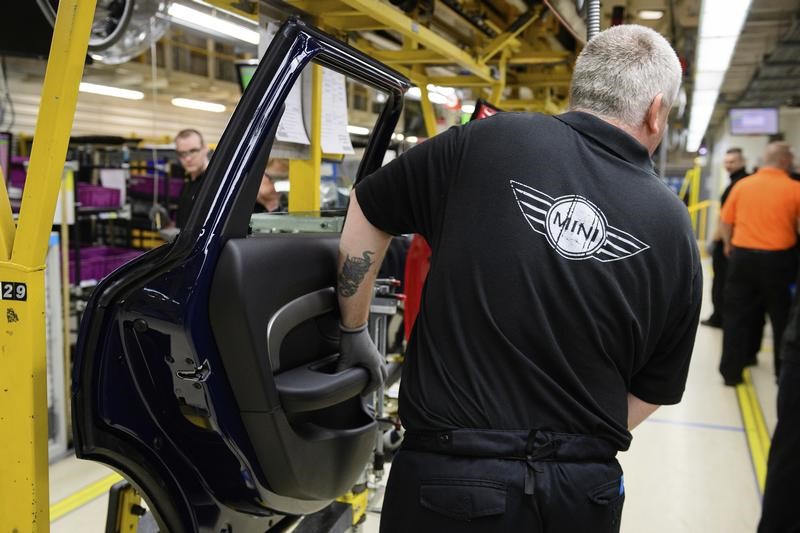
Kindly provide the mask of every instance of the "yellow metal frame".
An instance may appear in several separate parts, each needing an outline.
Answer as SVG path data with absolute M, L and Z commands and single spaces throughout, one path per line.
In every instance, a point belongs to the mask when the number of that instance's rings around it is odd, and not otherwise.
M 0 233 L 5 253 L 0 258 L 0 282 L 23 283 L 27 288 L 25 300 L 0 300 L 0 413 L 0 425 L 3 431 L 0 449 L 0 531 L 49 531 L 48 442 L 44 286 L 44 265 L 69 137 L 73 120 L 95 6 L 95 0 L 60 0 L 44 82 L 18 227 L 14 229 L 5 188 L 0 188 Z
M 358 493 L 349 492 L 337 499 L 338 502 L 344 503 L 350 505 L 352 508 L 352 525 L 356 525 L 359 524 L 366 513 L 367 509 L 369 494 L 369 490 L 365 489 Z
M 489 19 L 486 23 L 498 33 L 495 37 L 489 38 L 479 34 L 468 41 L 454 42 L 427 27 L 427 22 L 419 21 L 395 7 L 377 0 L 285 0 L 291 5 L 312 15 L 322 27 L 346 37 L 353 45 L 404 74 L 416 85 L 422 88 L 428 84 L 441 85 L 459 88 L 488 88 L 490 92 L 489 101 L 506 109 L 519 109 L 555 113 L 562 112 L 566 105 L 565 88 L 570 84 L 572 51 L 554 49 L 544 35 L 555 31 L 552 22 L 541 17 L 544 7 L 536 6 L 503 29 Z M 400 50 L 382 49 L 353 32 L 387 29 L 403 37 L 404 45 Z M 503 99 L 505 88 L 551 89 L 557 92 L 534 93 L 533 99 L 524 101 L 514 100 L 510 106 Z M 452 65 L 460 67 L 467 74 L 454 76 L 428 76 L 425 66 Z M 522 73 L 515 71 L 507 76 L 508 65 L 530 67 L 561 64 L 561 67 L 532 70 Z M 429 119 L 425 117 L 427 131 Z

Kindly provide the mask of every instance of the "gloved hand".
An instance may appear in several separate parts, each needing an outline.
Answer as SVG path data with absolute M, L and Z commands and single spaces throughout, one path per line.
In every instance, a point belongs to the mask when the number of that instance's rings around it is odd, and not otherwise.
M 383 384 L 387 376 L 387 370 L 383 358 L 370 337 L 367 328 L 367 324 L 356 328 L 347 328 L 340 324 L 340 356 L 337 363 L 336 373 L 355 366 L 361 366 L 368 370 L 370 378 L 367 388 L 361 393 L 365 395 L 374 391 Z

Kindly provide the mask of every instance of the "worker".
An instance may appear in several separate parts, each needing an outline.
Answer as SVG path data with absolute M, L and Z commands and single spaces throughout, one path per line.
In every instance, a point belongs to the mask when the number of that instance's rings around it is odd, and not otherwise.
M 194 129 L 183 129 L 175 136 L 176 153 L 185 172 L 184 184 L 178 202 L 175 224 L 180 230 L 186 225 L 192 210 L 193 205 L 202 184 L 204 175 L 209 163 L 209 149 L 205 142 L 201 133 Z
M 626 24 L 603 31 L 586 45 L 574 65 L 570 111 L 561 115 L 503 113 L 436 135 L 368 176 L 355 187 L 340 242 L 338 291 L 342 333 L 340 367 L 367 366 L 374 384 L 380 384 L 382 363 L 365 330 L 375 275 L 391 235 L 419 232 L 432 246 L 430 270 L 402 372 L 399 413 L 407 435 L 392 465 L 382 510 L 381 531 L 547 531 L 618 531 L 624 494 L 622 471 L 615 454 L 630 447 L 631 431 L 661 404 L 675 404 L 682 398 L 699 317 L 703 281 L 699 255 L 686 208 L 655 175 L 651 157 L 662 138 L 681 80 L 681 64 L 667 41 L 652 29 Z
M 800 492 L 800 308 L 796 302 L 783 337 L 781 374 L 779 382 L 777 406 L 777 422 L 770 446 L 766 481 L 763 498 L 762 514 L 757 533 L 780 533 L 800 531 L 800 507 L 796 504 L 797 496 Z
M 794 282 L 797 272 L 797 257 L 794 249 L 800 220 L 800 182 L 792 180 L 789 174 L 793 163 L 793 153 L 789 144 L 783 141 L 768 143 L 763 156 L 763 166 L 752 175 L 739 181 L 733 188 L 722 209 L 720 227 L 729 263 L 724 295 L 725 315 L 723 326 L 723 348 L 719 369 L 726 385 L 733 386 L 743 382 L 742 371 L 752 356 L 754 323 L 762 318 L 765 308 L 770 318 L 773 334 L 775 374 L 779 376 L 781 339 L 791 305 L 790 285 Z
M 723 317 L 723 295 L 724 285 L 727 269 L 727 259 L 724 253 L 724 248 L 719 223 L 712 239 L 713 244 L 712 259 L 713 277 L 711 293 L 712 297 L 713 311 L 707 320 L 700 321 L 703 325 L 722 329 Z M 746 168 L 746 162 L 741 148 L 734 147 L 727 150 L 723 161 L 723 166 L 728 173 L 730 181 L 724 190 L 720 199 L 720 207 L 724 206 L 726 200 L 733 186 L 740 180 L 748 175 Z
M 284 177 L 288 175 L 288 162 L 286 159 L 274 158 L 270 158 L 265 168 L 256 198 L 256 202 L 254 208 L 254 213 L 269 213 L 286 212 L 288 209 L 288 199 L 286 194 L 277 191 L 274 184 L 276 177 Z

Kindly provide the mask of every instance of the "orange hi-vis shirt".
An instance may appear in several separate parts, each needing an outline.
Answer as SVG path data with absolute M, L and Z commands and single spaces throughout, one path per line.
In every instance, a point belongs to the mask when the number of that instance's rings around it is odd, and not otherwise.
M 723 207 L 721 214 L 722 221 L 733 226 L 732 244 L 736 247 L 769 251 L 785 250 L 793 247 L 797 241 L 798 221 L 800 214 L 800 182 L 793 180 L 784 170 L 773 167 L 764 167 L 754 174 L 741 180 L 735 184 Z

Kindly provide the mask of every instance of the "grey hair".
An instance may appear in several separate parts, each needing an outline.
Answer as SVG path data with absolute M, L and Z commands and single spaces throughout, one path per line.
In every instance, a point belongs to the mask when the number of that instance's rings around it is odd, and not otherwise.
M 618 120 L 627 125 L 634 127 L 641 125 L 653 100 L 659 93 L 663 93 L 663 103 L 669 110 L 677 97 L 683 71 L 676 54 L 666 39 L 652 29 L 637 25 L 618 25 L 603 31 L 589 41 L 577 59 L 574 69 L 570 93 L 570 108 Z

